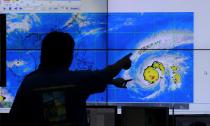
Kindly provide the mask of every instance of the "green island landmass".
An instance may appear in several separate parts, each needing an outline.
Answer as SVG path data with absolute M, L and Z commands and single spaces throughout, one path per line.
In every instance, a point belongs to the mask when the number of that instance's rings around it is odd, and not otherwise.
M 175 84 L 177 84 L 181 82 L 181 75 L 177 73 L 174 73 L 173 77 L 172 78 Z
M 178 66 L 172 66 L 170 67 L 173 72 L 173 76 L 172 79 L 175 84 L 181 83 L 181 76 L 178 72 L 178 68 L 179 70 Z
M 174 73 L 178 71 L 178 66 L 172 66 L 170 67 L 171 69 Z
M 3 102 L 5 99 L 5 97 L 1 95 L 0 96 L 0 102 Z
M 165 72 L 165 68 L 164 65 L 160 62 L 157 61 L 153 62 L 152 66 L 153 68 L 158 69 L 161 71 L 161 72 L 163 76 Z

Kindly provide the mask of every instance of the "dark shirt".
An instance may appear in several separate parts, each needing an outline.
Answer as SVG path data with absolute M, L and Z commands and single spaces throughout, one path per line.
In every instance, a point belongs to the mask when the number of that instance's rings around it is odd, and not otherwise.
M 85 110 L 86 100 L 89 96 L 91 94 L 104 91 L 108 83 L 112 82 L 113 74 L 109 71 L 105 70 L 91 71 L 70 71 L 66 69 L 62 68 L 52 68 L 48 69 L 39 69 L 26 76 L 21 85 L 18 91 L 13 105 L 11 109 L 10 116 L 10 122 L 12 125 L 31 126 L 41 126 L 45 125 L 43 119 L 44 121 L 43 106 L 43 98 L 40 94 L 46 89 L 51 89 L 59 87 L 64 88 L 64 93 L 66 101 L 67 111 L 68 115 L 67 116 L 70 122 L 73 122 L 73 126 L 86 126 L 86 112 Z

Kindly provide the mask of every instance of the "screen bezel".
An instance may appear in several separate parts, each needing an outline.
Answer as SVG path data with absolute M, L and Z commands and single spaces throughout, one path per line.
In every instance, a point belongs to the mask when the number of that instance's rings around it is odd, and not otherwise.
M 117 106 L 112 106 L 98 105 L 86 105 L 86 111 L 87 113 L 88 109 L 113 109 L 114 111 L 115 118 L 114 120 L 115 122 L 114 121 L 115 125 L 119 124 L 116 122 L 118 121 L 117 116 Z
M 210 116 L 210 114 L 191 114 L 187 115 L 176 115 L 175 118 L 175 126 L 179 125 L 178 124 L 178 120 L 181 124 L 188 122 L 188 123 L 192 123 L 197 121 L 201 122 L 208 122 L 206 120 L 209 120 Z M 210 121 L 208 121 L 209 124 L 210 122 Z M 194 119 L 196 120 L 193 120 Z
M 169 108 L 167 107 L 139 107 L 127 106 L 123 106 L 122 109 L 122 116 L 123 120 L 122 118 L 122 123 L 127 124 L 128 114 L 128 110 L 136 111 L 139 110 L 144 110 L 145 112 L 149 110 L 160 110 L 164 111 L 165 117 L 166 117 L 165 120 L 165 126 L 167 126 L 169 122 L 168 119 L 169 121 Z M 146 118 L 148 118 L 146 114 L 145 117 Z
M 0 58 L 1 62 L 0 67 L 1 67 L 0 82 L 0 86 L 6 86 L 6 14 L 0 14 L 0 53 L 1 57 L 0 55 L 1 60 Z

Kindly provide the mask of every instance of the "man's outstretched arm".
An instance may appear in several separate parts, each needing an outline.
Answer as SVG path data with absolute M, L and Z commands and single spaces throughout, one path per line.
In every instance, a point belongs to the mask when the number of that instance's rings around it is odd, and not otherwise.
M 130 58 L 131 54 L 129 54 L 119 60 L 115 63 L 111 65 L 108 66 L 102 70 L 90 71 L 86 71 L 85 75 L 86 75 L 85 79 L 83 79 L 84 83 L 83 83 L 85 87 L 86 91 L 92 94 L 92 93 L 103 92 L 108 84 L 113 84 L 117 86 L 117 87 L 124 87 L 123 84 L 124 86 L 126 79 L 125 81 L 121 81 L 124 79 L 113 80 L 114 77 L 118 74 L 119 74 L 122 69 L 128 70 L 131 66 L 131 62 Z M 84 70 L 83 72 L 85 72 Z M 121 85 L 122 83 L 122 86 Z

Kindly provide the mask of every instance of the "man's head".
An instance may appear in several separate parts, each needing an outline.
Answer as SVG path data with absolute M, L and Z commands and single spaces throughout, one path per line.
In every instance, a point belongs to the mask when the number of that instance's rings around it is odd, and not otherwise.
M 73 57 L 73 51 L 75 43 L 74 44 L 74 39 L 68 33 L 58 32 L 51 32 L 46 35 L 47 36 L 43 39 L 42 43 L 41 52 L 41 62 L 40 66 L 44 68 L 49 67 L 64 67 L 68 68 L 70 65 L 72 61 Z

